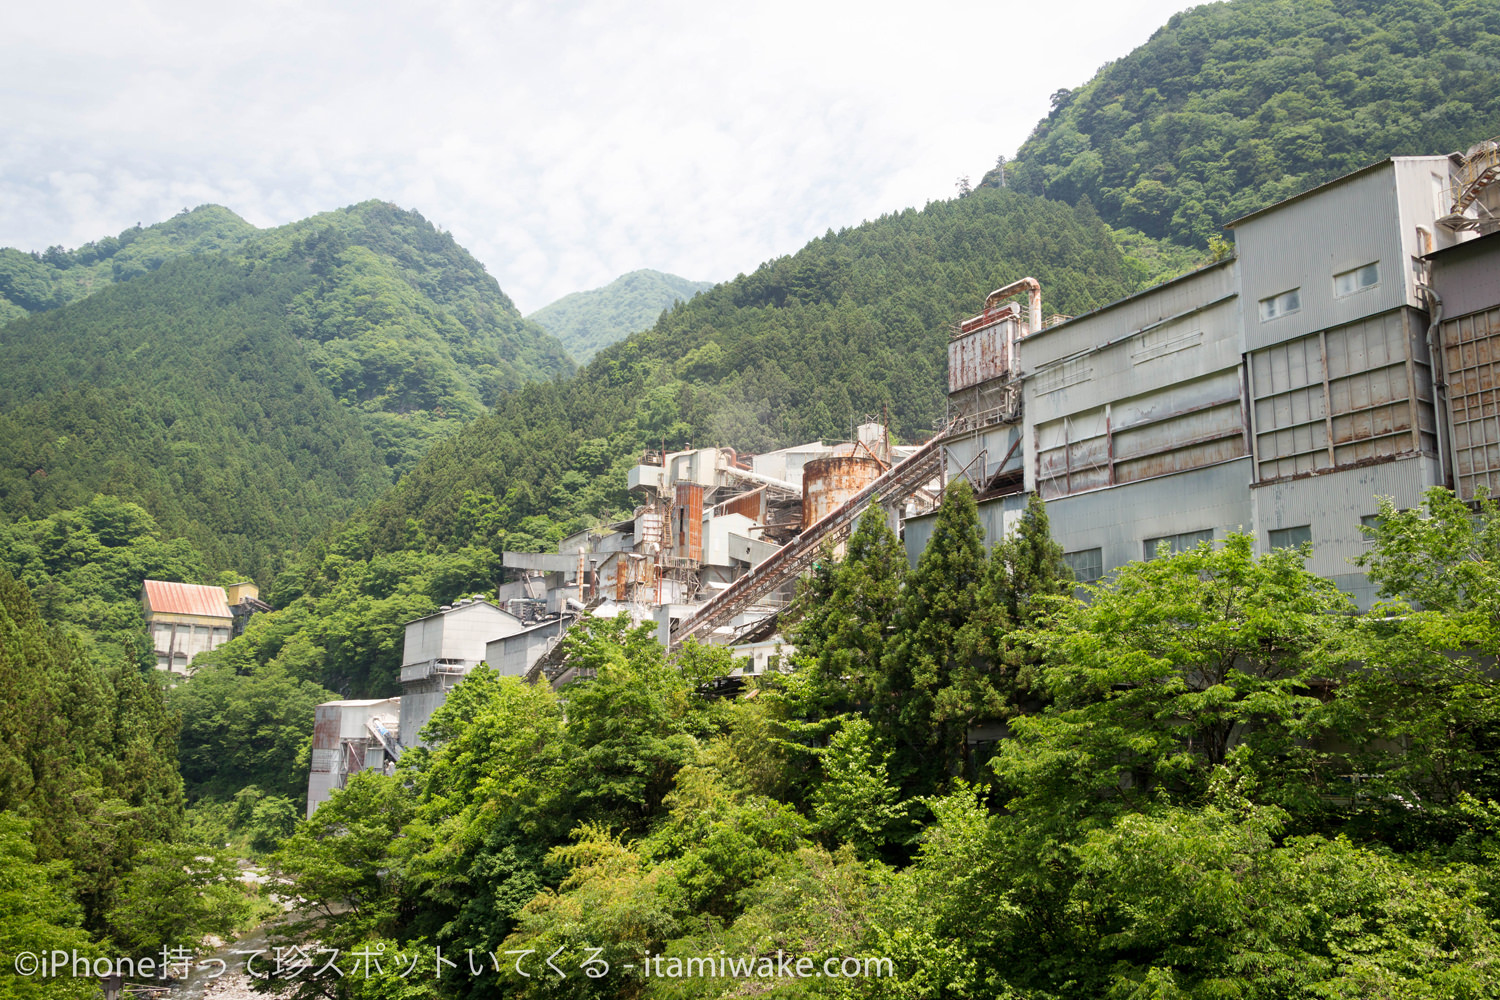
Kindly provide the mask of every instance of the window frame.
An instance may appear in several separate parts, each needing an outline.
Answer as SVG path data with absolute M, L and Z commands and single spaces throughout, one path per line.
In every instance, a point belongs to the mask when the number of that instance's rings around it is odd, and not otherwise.
M 1301 307 L 1300 294 L 1300 286 L 1295 287 L 1259 300 L 1259 318 L 1262 323 L 1268 322 L 1300 312 Z M 1288 301 L 1292 302 L 1289 306 L 1284 303 Z
M 1333 288 L 1335 297 L 1341 299 L 1349 297 L 1378 287 L 1380 283 L 1379 259 L 1344 271 L 1335 273 L 1333 277 Z M 1358 284 L 1346 290 L 1339 290 L 1340 278 L 1356 276 L 1367 270 L 1373 274 L 1373 280 L 1367 284 Z

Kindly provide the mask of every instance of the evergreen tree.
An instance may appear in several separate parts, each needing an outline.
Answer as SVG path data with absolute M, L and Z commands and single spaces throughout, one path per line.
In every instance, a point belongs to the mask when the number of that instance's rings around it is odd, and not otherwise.
M 984 584 L 989 564 L 973 492 L 966 478 L 949 483 L 930 539 L 915 569 L 906 575 L 894 618 L 895 634 L 885 650 L 871 708 L 872 721 L 894 749 L 896 770 L 905 787 L 931 790 L 949 775 L 966 772 L 969 761 L 968 729 L 974 721 L 999 715 L 1005 702 L 993 682 L 988 636 L 994 626 L 994 609 L 984 605 Z
M 865 511 L 848 541 L 843 559 L 834 562 L 830 551 L 801 599 L 806 614 L 787 636 L 797 650 L 799 669 L 807 672 L 806 695 L 812 700 L 804 709 L 827 718 L 869 704 L 897 608 L 907 561 L 905 549 L 890 527 L 884 509 L 874 503 Z

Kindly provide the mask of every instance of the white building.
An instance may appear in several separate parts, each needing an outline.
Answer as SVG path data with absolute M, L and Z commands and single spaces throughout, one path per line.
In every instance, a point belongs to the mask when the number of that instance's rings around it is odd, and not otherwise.
M 347 700 L 324 703 L 316 707 L 306 812 L 308 817 L 337 790 L 345 788 L 350 775 L 370 768 L 387 774 L 399 753 L 399 726 L 400 698 L 368 700 Z

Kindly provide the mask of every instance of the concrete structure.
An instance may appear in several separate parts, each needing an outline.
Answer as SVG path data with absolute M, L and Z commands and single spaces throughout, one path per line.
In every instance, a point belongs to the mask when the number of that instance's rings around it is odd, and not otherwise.
M 570 616 L 558 616 L 529 625 L 516 632 L 492 640 L 486 644 L 484 659 L 487 665 L 500 674 L 507 676 L 525 677 L 545 654 L 552 650 L 575 619 Z
M 467 598 L 406 625 L 400 680 L 404 688 L 400 702 L 400 728 L 405 746 L 417 745 L 421 730 L 452 687 L 485 658 L 487 643 L 493 639 L 521 631 L 527 625 L 522 619 L 481 598 Z
M 234 620 L 222 587 L 150 580 L 143 583 L 142 600 L 144 616 L 154 646 L 157 668 L 181 675 L 189 674 L 192 659 L 200 653 L 218 648 L 230 639 Z
M 316 707 L 306 812 L 308 817 L 337 790 L 346 787 L 349 776 L 362 770 L 374 769 L 388 774 L 399 753 L 399 716 L 401 698 L 371 700 L 348 700 L 323 703 Z
M 957 353 L 965 369 L 950 379 L 950 415 L 957 427 L 945 443 L 945 481 L 963 475 L 979 493 L 987 538 L 994 543 L 1015 523 L 1030 491 L 1047 498 L 1052 530 L 1080 582 L 1093 582 L 1127 562 L 1243 531 L 1254 533 L 1259 550 L 1312 541 L 1311 571 L 1334 581 L 1368 608 L 1375 595 L 1351 560 L 1368 546 L 1360 527 L 1375 514 L 1378 496 L 1392 496 L 1399 508 L 1417 505 L 1428 486 L 1452 483 L 1452 465 L 1440 437 L 1467 441 L 1460 488 L 1500 469 L 1500 453 L 1489 463 L 1486 419 L 1494 424 L 1491 353 L 1500 314 L 1488 312 L 1500 298 L 1494 252 L 1466 244 L 1477 226 L 1453 225 L 1459 158 L 1425 156 L 1388 159 L 1234 222 L 1237 255 L 1095 311 L 1039 330 L 988 301 L 984 312 L 963 324 L 953 341 L 981 340 Z M 1444 344 L 1464 376 L 1459 423 L 1453 427 L 1434 376 L 1427 339 L 1428 280 L 1447 285 L 1464 318 L 1443 324 Z M 914 562 L 930 534 L 930 523 L 919 518 L 907 524 L 906 545 Z M 1466 201 L 1471 216 L 1484 210 L 1483 198 Z
M 255 614 L 271 611 L 270 605 L 260 599 L 257 585 L 250 581 L 243 581 L 225 588 L 226 597 L 233 620 L 232 637 L 237 637 L 242 634 L 251 617 Z

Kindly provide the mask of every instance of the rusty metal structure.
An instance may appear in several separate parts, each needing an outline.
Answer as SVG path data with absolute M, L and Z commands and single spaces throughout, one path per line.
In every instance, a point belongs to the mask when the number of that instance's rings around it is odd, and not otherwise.
M 1500 229 L 1500 206 L 1496 197 L 1500 190 L 1495 185 L 1500 179 L 1500 138 L 1484 141 L 1472 147 L 1461 156 L 1453 156 L 1455 163 L 1449 188 L 1449 212 L 1437 222 L 1453 232 L 1469 230 L 1485 235 Z
M 844 541 L 863 512 L 873 503 L 899 509 L 903 502 L 921 493 L 941 471 L 942 434 L 938 434 L 910 455 L 878 476 L 751 570 L 701 606 L 670 630 L 670 645 L 693 637 L 704 641 L 768 595 L 790 584 L 811 565 L 825 546 Z
M 308 817 L 337 790 L 345 788 L 350 775 L 369 769 L 389 773 L 388 769 L 399 757 L 401 751 L 399 718 L 401 698 L 333 701 L 317 705 L 315 713 L 306 813 Z
M 804 467 L 804 490 L 802 506 L 802 521 L 804 530 L 811 527 L 850 499 L 878 478 L 886 468 L 878 459 L 860 455 L 830 457 L 811 461 Z

